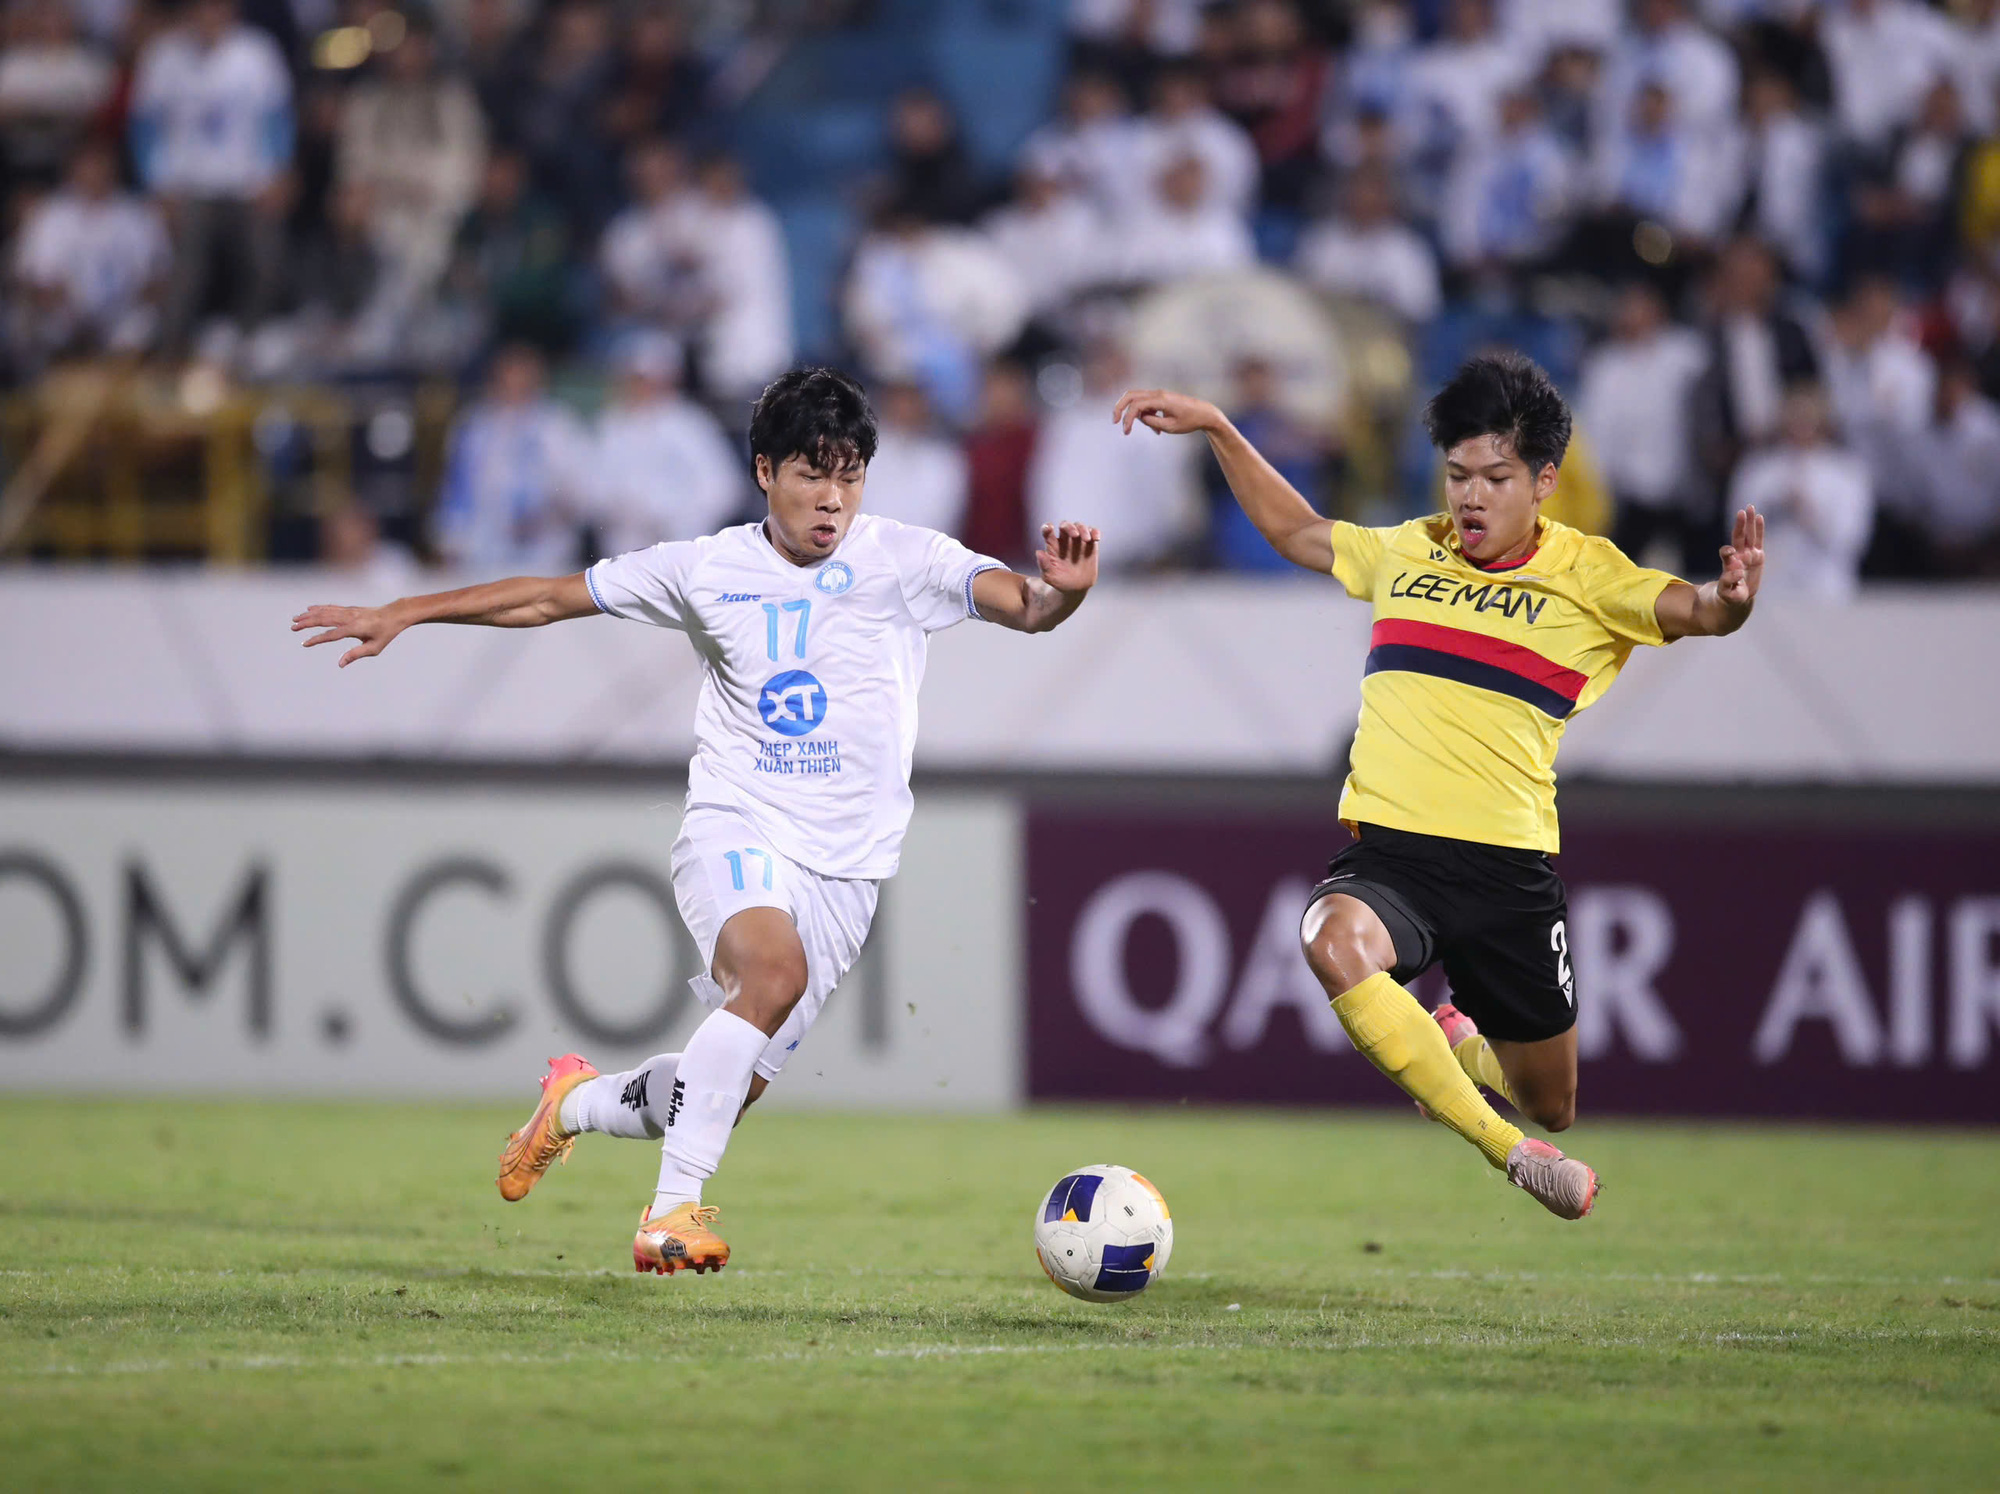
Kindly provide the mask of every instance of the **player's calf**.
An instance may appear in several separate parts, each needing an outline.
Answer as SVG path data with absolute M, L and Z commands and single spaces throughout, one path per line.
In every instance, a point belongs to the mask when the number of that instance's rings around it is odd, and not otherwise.
M 1517 1042 L 1488 1038 L 1484 1040 L 1497 1067 L 1502 1071 L 1509 1099 L 1522 1114 L 1550 1132 L 1563 1132 L 1575 1122 L 1577 1081 L 1576 1037 L 1574 1027 L 1557 1036 L 1533 1042 Z

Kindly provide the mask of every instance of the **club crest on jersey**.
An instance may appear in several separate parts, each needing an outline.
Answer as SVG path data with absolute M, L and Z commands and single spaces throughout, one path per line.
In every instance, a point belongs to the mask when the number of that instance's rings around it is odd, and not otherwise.
M 845 562 L 835 560 L 825 565 L 818 574 L 814 583 L 817 590 L 828 595 L 839 595 L 852 588 L 855 581 L 854 573 Z
M 777 674 L 762 687 L 757 708 L 765 725 L 786 736 L 797 737 L 810 733 L 824 721 L 828 706 L 827 691 L 810 672 L 794 670 Z

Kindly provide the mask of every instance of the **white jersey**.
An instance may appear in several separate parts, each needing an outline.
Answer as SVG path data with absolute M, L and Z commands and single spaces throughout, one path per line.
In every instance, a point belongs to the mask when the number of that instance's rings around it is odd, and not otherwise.
M 808 566 L 794 566 L 772 547 L 760 522 L 734 526 L 710 537 L 661 544 L 595 563 L 585 575 L 597 607 L 611 615 L 686 632 L 705 665 L 687 804 L 735 808 L 783 855 L 825 877 L 879 879 L 893 875 L 913 803 L 908 786 L 917 728 L 917 697 L 926 662 L 928 635 L 975 615 L 971 583 L 981 571 L 1005 568 L 943 534 L 862 513 L 831 558 Z

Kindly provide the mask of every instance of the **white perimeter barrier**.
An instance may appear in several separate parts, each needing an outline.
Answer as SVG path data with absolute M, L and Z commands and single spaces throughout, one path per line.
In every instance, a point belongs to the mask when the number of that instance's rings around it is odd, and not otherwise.
M 524 633 L 428 627 L 404 636 L 384 658 L 336 672 L 332 649 L 303 654 L 287 620 L 315 600 L 381 601 L 338 574 L 13 570 L 0 579 L 0 749 L 684 764 L 690 751 L 698 662 L 682 637 L 604 618 Z M 917 761 L 928 769 L 1318 773 L 1338 759 L 1353 731 L 1370 614 L 1333 585 L 1303 578 L 1277 584 L 1194 578 L 1105 585 L 1062 630 L 1035 640 L 968 623 L 935 641 Z M 1881 591 L 1842 607 L 1767 600 L 1743 634 L 1638 651 L 1619 684 L 1569 730 L 1563 771 L 1613 779 L 2000 784 L 2000 591 Z
M 608 1071 L 680 1046 L 703 1012 L 685 984 L 697 961 L 671 901 L 667 854 L 679 822 L 680 790 L 500 791 L 0 785 L 0 1088 L 135 1092 L 219 1089 L 266 1094 L 480 1095 L 528 1100 L 546 1058 L 576 1048 Z M 1000 798 L 933 792 L 920 805 L 868 949 L 770 1095 L 775 1104 L 990 1110 L 1014 1104 L 1022 1091 L 1019 811 Z

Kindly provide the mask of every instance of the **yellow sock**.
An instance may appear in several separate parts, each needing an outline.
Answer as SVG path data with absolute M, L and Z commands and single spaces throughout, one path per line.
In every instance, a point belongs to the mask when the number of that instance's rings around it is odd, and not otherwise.
M 1484 1035 L 1475 1035 L 1460 1042 L 1452 1051 L 1460 1066 L 1473 1081 L 1500 1095 L 1519 1112 L 1521 1107 L 1509 1087 L 1504 1071 Z
M 1498 1116 L 1455 1057 L 1435 1021 L 1412 996 L 1385 973 L 1377 973 L 1333 999 L 1332 1006 L 1357 1049 L 1438 1120 L 1478 1147 L 1495 1168 L 1505 1168 L 1507 1154 L 1525 1133 Z

